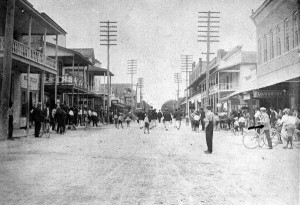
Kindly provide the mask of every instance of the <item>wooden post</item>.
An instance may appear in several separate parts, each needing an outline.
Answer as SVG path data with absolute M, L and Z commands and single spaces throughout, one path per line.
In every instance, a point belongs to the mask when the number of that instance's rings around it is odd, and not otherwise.
M 45 71 L 42 71 L 41 78 L 41 98 L 42 108 L 44 105 L 44 90 L 45 76 Z
M 58 77 L 59 73 L 58 64 L 58 35 L 56 35 L 56 40 L 55 55 L 55 66 L 56 70 L 55 83 L 55 105 L 57 102 L 57 91 Z
M 75 74 L 75 70 L 74 66 L 76 65 L 74 65 L 75 61 L 74 63 L 75 59 L 75 55 L 73 55 L 72 68 L 72 86 L 73 84 L 72 89 L 72 103 L 71 104 L 73 108 L 74 104 L 74 79 L 75 75 L 73 74 Z
M 79 109 L 79 91 L 77 87 L 77 109 Z M 77 81 L 76 81 L 78 84 L 79 76 L 79 65 L 78 63 L 77 77 Z M 78 85 L 77 84 L 77 86 L 78 86 Z
M 29 123 L 30 107 L 30 71 L 31 67 L 32 66 L 28 65 L 27 70 L 27 107 L 26 120 L 27 136 L 29 136 Z M 28 46 L 31 47 L 31 37 L 32 21 L 32 16 L 30 16 L 29 23 L 28 40 Z
M 11 82 L 12 57 L 13 34 L 14 24 L 15 2 L 15 0 L 10 0 L 8 1 L 7 2 L 7 8 L 5 24 L 5 33 L 4 52 L 3 65 L 0 65 L 0 81 L 1 105 L 0 112 L 0 140 L 3 140 L 7 138 L 8 128 L 8 111 L 10 98 Z
M 43 53 L 46 57 L 46 40 L 47 32 L 47 28 L 45 28 L 44 32 L 44 36 L 43 49 Z M 45 59 L 44 58 L 44 60 L 45 60 Z

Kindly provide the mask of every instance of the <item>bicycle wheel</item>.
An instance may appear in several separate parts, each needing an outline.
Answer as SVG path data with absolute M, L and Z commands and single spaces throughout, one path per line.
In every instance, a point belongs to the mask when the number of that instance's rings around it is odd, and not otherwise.
M 259 141 L 259 135 L 255 132 L 250 132 L 246 133 L 243 137 L 243 143 L 246 148 L 251 149 L 257 148 L 259 144 L 258 139 Z
M 48 139 L 50 136 L 50 125 L 51 124 L 47 123 L 45 129 L 45 135 Z

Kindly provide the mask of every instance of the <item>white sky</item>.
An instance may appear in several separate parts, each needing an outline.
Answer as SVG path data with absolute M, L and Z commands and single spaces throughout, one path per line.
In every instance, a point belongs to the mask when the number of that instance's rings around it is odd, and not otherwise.
M 237 45 L 243 45 L 243 50 L 256 51 L 256 32 L 254 24 L 249 17 L 252 10 L 256 10 L 265 0 L 142 0 L 49 0 L 45 1 L 35 0 L 29 0 L 39 12 L 45 12 L 67 32 L 67 48 L 94 48 L 96 58 L 102 62 L 104 68 L 107 64 L 106 47 L 100 46 L 100 21 L 110 20 L 118 22 L 118 45 L 111 48 L 110 68 L 115 75 L 112 80 L 113 83 L 130 83 L 130 77 L 127 73 L 127 59 L 138 59 L 138 71 L 134 78 L 134 84 L 139 76 L 144 78 L 144 99 L 158 110 L 165 101 L 176 98 L 176 91 L 177 87 L 174 83 L 174 72 L 180 72 L 180 56 L 186 54 L 193 55 L 194 61 L 198 62 L 198 58 L 207 59 L 201 53 L 206 51 L 206 44 L 197 42 L 198 11 L 220 11 L 220 43 L 213 43 L 212 52 L 222 49 L 229 50 Z M 180 95 L 183 96 L 185 82 L 181 87 Z

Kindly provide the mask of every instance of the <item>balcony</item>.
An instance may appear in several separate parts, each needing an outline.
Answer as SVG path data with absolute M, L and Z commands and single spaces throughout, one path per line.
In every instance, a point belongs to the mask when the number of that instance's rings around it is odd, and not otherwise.
M 200 74 L 200 70 L 201 72 L 200 67 L 198 67 L 190 74 L 189 79 L 189 83 L 190 85 L 199 77 L 201 73 Z
M 217 84 L 213 86 L 212 85 L 209 89 L 209 93 L 212 94 L 213 94 L 219 91 L 221 92 L 226 91 L 224 92 L 229 91 L 235 91 L 238 87 L 238 83 L 221 83 Z
M 106 89 L 102 87 L 101 87 L 97 86 L 99 87 L 93 86 L 89 86 L 89 91 L 101 94 L 107 94 L 107 89 Z
M 34 49 L 15 40 L 13 40 L 13 46 L 12 50 L 13 54 L 24 58 L 37 63 L 51 69 L 55 71 L 56 70 L 55 63 L 56 65 L 56 61 L 53 59 Z M 4 51 L 4 43 L 5 39 L 4 37 L 0 37 L 0 51 Z

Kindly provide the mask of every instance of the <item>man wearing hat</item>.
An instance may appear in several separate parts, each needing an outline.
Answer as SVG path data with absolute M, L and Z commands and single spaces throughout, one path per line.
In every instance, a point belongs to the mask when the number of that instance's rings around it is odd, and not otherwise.
M 205 154 L 212 154 L 212 150 L 213 136 L 213 127 L 214 115 L 211 111 L 211 106 L 207 106 L 206 108 L 205 119 L 204 118 L 205 123 L 205 127 L 206 139 L 207 146 L 208 148 L 206 152 L 205 150 Z
M 261 112 L 260 123 L 265 126 L 262 129 L 262 133 L 263 131 L 265 135 L 268 142 L 268 145 L 269 149 L 272 149 L 272 142 L 270 136 L 270 130 L 271 128 L 269 116 L 266 111 L 266 108 L 262 107 L 260 109 Z

